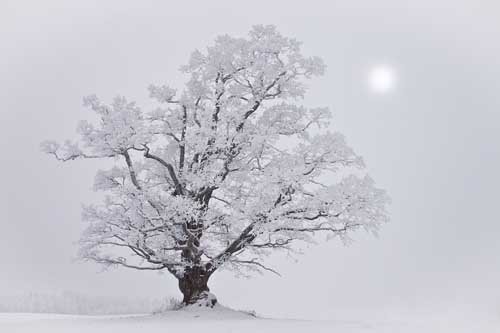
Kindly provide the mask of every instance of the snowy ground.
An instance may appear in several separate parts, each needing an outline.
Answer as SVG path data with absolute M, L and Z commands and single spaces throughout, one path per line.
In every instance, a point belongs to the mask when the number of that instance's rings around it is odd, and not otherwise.
M 0 313 L 0 332 L 13 333 L 45 333 L 104 332 L 137 333 L 174 332 L 178 330 L 184 333 L 214 332 L 221 333 L 229 332 L 248 333 L 282 332 L 291 333 L 299 332 L 314 333 L 326 332 L 333 333 L 383 332 L 406 333 L 427 333 L 438 332 L 442 333 L 475 332 L 488 333 L 500 332 L 500 327 L 497 322 L 476 322 L 464 320 L 460 318 L 456 320 L 422 319 L 410 319 L 375 322 L 327 320 L 321 321 L 257 318 L 245 313 L 229 310 L 221 307 L 216 310 L 192 310 L 170 311 L 166 313 L 155 315 L 90 316 L 46 314 Z

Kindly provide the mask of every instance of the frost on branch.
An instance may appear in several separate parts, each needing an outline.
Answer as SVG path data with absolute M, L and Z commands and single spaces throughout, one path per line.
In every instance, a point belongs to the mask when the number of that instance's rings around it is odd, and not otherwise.
M 160 86 L 150 85 L 149 88 L 150 93 L 150 97 L 155 99 L 159 102 L 161 103 L 165 103 L 172 102 L 174 97 L 176 93 L 175 89 L 173 89 L 164 85 Z
M 186 87 L 179 92 L 167 86 L 149 86 L 150 95 L 160 103 L 157 109 L 145 111 L 123 97 L 116 97 L 109 106 L 94 96 L 85 97 L 84 104 L 98 116 L 98 122 L 82 121 L 78 127 L 79 143 L 43 143 L 42 149 L 63 162 L 77 158 L 112 158 L 117 164 L 110 169 L 97 171 L 93 189 L 106 192 L 105 200 L 99 205 L 84 207 L 83 219 L 89 224 L 81 239 L 81 257 L 108 265 L 150 270 L 167 270 L 177 278 L 186 304 L 205 303 L 206 295 L 210 295 L 207 282 L 211 274 L 222 266 L 238 272 L 242 269 L 277 272 L 264 264 L 263 259 L 275 250 L 294 252 L 298 242 L 315 242 L 320 233 L 347 239 L 352 231 L 361 228 L 374 233 L 388 217 L 385 208 L 389 199 L 365 173 L 363 160 L 347 144 L 342 134 L 330 130 L 331 114 L 327 108 L 309 108 L 298 103 L 306 91 L 304 81 L 324 73 L 325 67 L 320 58 L 303 56 L 298 41 L 283 36 L 272 26 L 255 26 L 247 38 L 236 38 L 226 35 L 218 37 L 205 51 L 195 51 L 182 70 L 188 77 Z
M 78 145 L 68 140 L 66 140 L 63 145 L 53 141 L 45 141 L 41 143 L 41 150 L 48 154 L 54 155 L 58 160 L 65 161 L 72 160 L 82 156 L 83 154 Z

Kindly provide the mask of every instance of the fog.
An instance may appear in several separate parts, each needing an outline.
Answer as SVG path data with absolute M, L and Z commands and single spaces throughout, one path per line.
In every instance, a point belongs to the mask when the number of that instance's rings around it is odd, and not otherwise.
M 311 247 L 294 259 L 275 256 L 268 261 L 282 273 L 282 278 L 268 274 L 248 279 L 234 278 L 230 271 L 215 274 L 210 286 L 223 304 L 276 316 L 321 318 L 351 313 L 389 311 L 394 308 L 411 313 L 454 309 L 500 314 L 500 281 L 498 205 L 500 158 L 500 4 L 495 1 L 312 1 L 125 1 L 1 1 L 0 6 L 0 148 L 2 153 L 0 199 L 0 295 L 31 290 L 69 290 L 94 295 L 179 296 L 175 280 L 166 274 L 118 269 L 104 271 L 96 264 L 76 261 L 78 235 L 84 226 L 80 219 L 81 205 L 99 199 L 91 187 L 98 163 L 88 162 L 59 163 L 40 152 L 39 143 L 46 139 L 74 138 L 76 122 L 89 116 L 89 111 L 82 107 L 82 96 L 95 93 L 106 102 L 119 93 L 147 108 L 151 105 L 146 87 L 151 83 L 166 83 L 181 88 L 184 78 L 178 71 L 195 48 L 206 48 L 218 34 L 245 35 L 253 24 L 275 24 L 282 33 L 302 41 L 305 54 L 321 56 L 328 67 L 326 75 L 310 82 L 305 105 L 331 107 L 335 129 L 345 134 L 350 145 L 366 160 L 372 178 L 391 195 L 391 222 L 383 226 L 377 238 L 360 231 L 348 247 L 335 240 Z M 378 65 L 389 66 L 398 77 L 391 90 L 379 93 L 370 88 L 369 72 Z

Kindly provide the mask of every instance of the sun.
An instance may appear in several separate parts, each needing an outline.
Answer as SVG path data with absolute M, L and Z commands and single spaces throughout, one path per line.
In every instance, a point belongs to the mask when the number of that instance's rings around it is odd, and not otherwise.
M 394 90 L 396 82 L 396 75 L 395 70 L 391 67 L 387 65 L 379 65 L 372 68 L 369 73 L 368 80 L 369 86 L 371 90 L 375 93 L 381 94 L 385 94 L 390 92 Z

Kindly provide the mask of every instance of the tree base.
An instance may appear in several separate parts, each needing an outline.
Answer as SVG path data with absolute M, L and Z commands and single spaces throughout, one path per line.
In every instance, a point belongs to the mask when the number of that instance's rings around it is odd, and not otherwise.
M 194 307 L 204 307 L 213 308 L 217 303 L 217 299 L 214 294 L 211 293 L 207 291 L 203 291 L 196 296 L 188 300 L 183 302 L 183 307 L 191 306 Z

